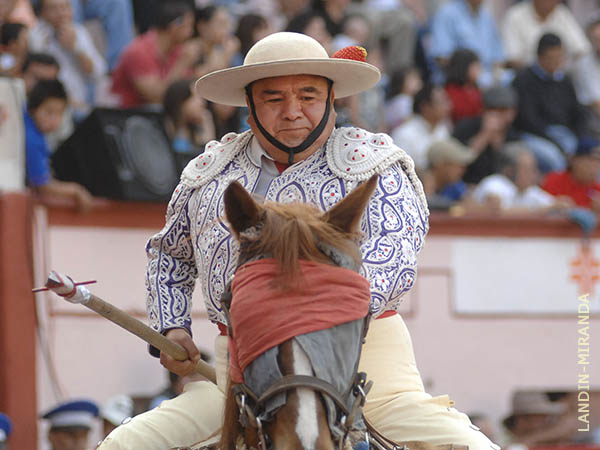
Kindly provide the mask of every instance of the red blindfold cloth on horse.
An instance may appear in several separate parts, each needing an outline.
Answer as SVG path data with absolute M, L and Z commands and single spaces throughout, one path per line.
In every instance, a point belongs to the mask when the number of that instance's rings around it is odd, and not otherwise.
M 234 383 L 243 383 L 243 372 L 252 361 L 267 350 L 299 335 L 325 329 L 365 317 L 368 313 L 370 304 L 370 284 L 364 277 L 348 269 L 304 260 L 300 261 L 301 278 L 298 289 L 284 291 L 273 286 L 273 281 L 279 273 L 278 263 L 273 259 L 265 259 L 244 264 L 238 271 L 232 284 L 231 323 L 234 337 L 229 339 L 230 367 L 230 376 Z

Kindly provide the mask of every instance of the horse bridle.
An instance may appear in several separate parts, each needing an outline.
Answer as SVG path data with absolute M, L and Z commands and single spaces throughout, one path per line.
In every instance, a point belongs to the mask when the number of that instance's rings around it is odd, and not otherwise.
M 356 418 L 364 405 L 368 393 L 372 385 L 372 381 L 367 381 L 365 372 L 356 372 L 353 382 L 346 392 L 352 392 L 356 398 L 349 410 L 343 396 L 336 387 L 330 383 L 315 376 L 301 375 L 286 375 L 271 384 L 262 395 L 258 396 L 244 383 L 237 384 L 232 388 L 239 410 L 239 421 L 243 428 L 255 428 L 259 441 L 259 450 L 271 450 L 271 443 L 263 428 L 261 417 L 265 404 L 276 395 L 298 388 L 306 388 L 325 395 L 332 400 L 341 413 L 336 425 L 343 431 L 343 435 L 338 442 L 338 449 L 342 450 L 345 440 L 356 422 Z M 351 257 L 335 248 L 318 241 L 317 246 L 324 255 L 328 257 L 335 266 L 347 268 L 358 272 L 359 268 L 353 262 Z M 231 282 L 229 282 L 220 298 L 221 305 L 227 322 L 228 333 L 231 338 L 233 334 L 230 317 L 230 310 L 232 298 Z M 242 258 L 245 243 L 243 240 L 240 244 L 240 259 L 236 267 L 234 274 L 246 263 L 271 257 L 269 255 L 260 255 L 248 258 Z M 370 313 L 365 318 L 360 341 L 364 343 L 370 319 Z M 260 231 L 260 224 L 244 232 L 244 234 L 257 235 Z

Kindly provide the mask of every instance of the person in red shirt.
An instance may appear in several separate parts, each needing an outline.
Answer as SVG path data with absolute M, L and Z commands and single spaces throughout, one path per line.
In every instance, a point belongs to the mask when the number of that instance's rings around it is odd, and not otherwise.
M 150 104 L 160 104 L 167 88 L 173 81 L 191 76 L 193 67 L 200 57 L 201 49 L 197 41 L 187 41 L 193 35 L 194 17 L 192 8 L 186 1 L 178 0 L 173 0 L 166 2 L 162 2 L 155 27 L 137 38 L 125 49 L 113 74 L 112 92 L 119 97 L 120 106 L 124 108 L 137 107 Z
M 600 141 L 593 138 L 585 137 L 580 140 L 576 153 L 572 156 L 569 167 L 564 172 L 553 172 L 547 175 L 543 182 L 541 187 L 554 196 L 565 196 L 571 198 L 577 206 L 587 208 L 600 213 L 600 183 L 597 182 L 600 175 Z
M 452 104 L 451 117 L 454 124 L 465 118 L 476 117 L 482 114 L 483 108 L 482 94 L 477 84 L 477 81 L 481 72 L 481 64 L 478 57 L 473 51 L 466 49 L 459 49 L 453 53 L 446 67 L 446 79 L 445 90 Z

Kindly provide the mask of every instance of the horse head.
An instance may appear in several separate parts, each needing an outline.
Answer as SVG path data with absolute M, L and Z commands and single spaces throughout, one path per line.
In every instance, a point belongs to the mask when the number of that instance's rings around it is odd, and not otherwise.
M 326 213 L 306 203 L 283 204 L 271 202 L 260 204 L 237 182 L 230 184 L 224 193 L 225 211 L 233 235 L 240 244 L 239 262 L 233 282 L 223 297 L 222 303 L 228 319 L 229 336 L 230 376 L 221 445 L 222 450 L 245 448 L 288 450 L 332 450 L 344 446 L 348 432 L 361 425 L 360 410 L 364 400 L 365 374 L 357 374 L 358 362 L 368 319 L 370 294 L 368 281 L 358 274 L 361 258 L 358 242 L 360 219 L 377 184 L 376 175 L 354 190 Z

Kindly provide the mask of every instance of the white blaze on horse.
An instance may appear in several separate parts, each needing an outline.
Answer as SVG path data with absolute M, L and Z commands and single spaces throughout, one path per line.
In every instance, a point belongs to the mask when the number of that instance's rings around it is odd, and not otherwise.
M 345 447 L 350 431 L 363 429 L 361 410 L 367 388 L 364 374 L 357 374 L 360 352 L 367 327 L 370 297 L 369 282 L 359 274 L 361 259 L 358 243 L 360 218 L 377 184 L 376 175 L 355 189 L 330 210 L 324 213 L 311 205 L 300 203 L 283 204 L 267 202 L 261 205 L 238 183 L 232 183 L 225 192 L 225 211 L 233 234 L 240 244 L 240 258 L 234 279 L 222 300 L 229 321 L 230 374 L 221 444 L 221 450 L 245 448 L 288 450 L 326 450 Z

